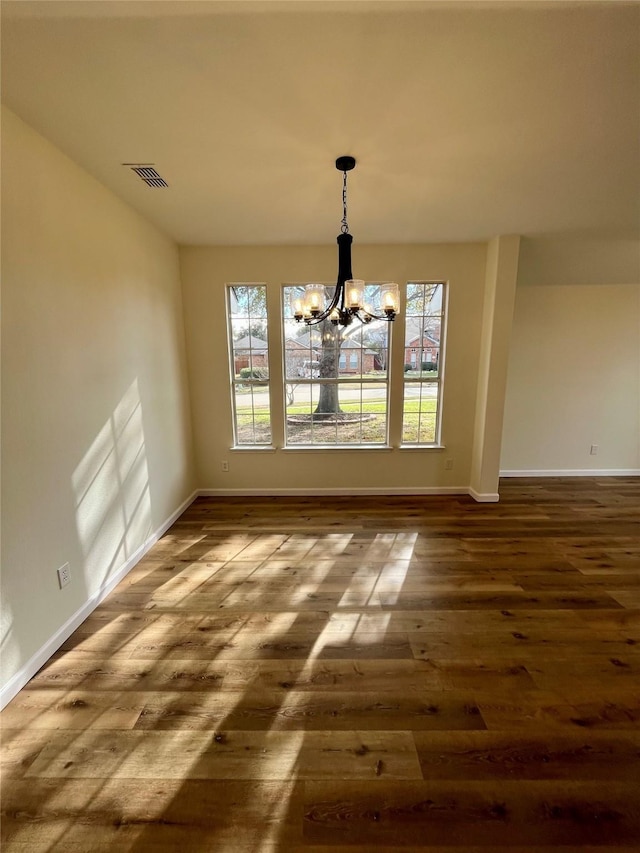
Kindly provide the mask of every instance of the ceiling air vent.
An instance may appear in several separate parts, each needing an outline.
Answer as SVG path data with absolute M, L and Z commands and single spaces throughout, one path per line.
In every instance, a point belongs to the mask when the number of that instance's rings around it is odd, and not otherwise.
M 147 186 L 154 187 L 168 187 L 168 184 L 157 171 L 152 164 L 137 164 L 125 163 L 121 165 L 130 167 L 132 171 L 136 173 Z

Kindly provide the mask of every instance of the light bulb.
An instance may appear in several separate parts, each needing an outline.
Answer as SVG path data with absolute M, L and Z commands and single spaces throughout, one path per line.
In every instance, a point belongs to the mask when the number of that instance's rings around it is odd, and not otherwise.
M 364 281 L 360 280 L 350 280 L 345 283 L 348 295 L 348 301 L 350 309 L 354 311 L 359 309 L 362 303 L 364 286 Z

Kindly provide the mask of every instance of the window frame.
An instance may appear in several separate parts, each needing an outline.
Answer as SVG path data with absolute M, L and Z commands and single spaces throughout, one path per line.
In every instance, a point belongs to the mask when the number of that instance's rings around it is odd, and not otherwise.
M 408 347 L 408 343 L 415 338 L 407 339 L 407 327 L 410 316 L 408 309 L 408 293 L 410 285 L 436 285 L 442 288 L 440 313 L 432 315 L 421 314 L 422 319 L 428 316 L 438 317 L 440 325 L 440 336 L 437 349 L 437 373 L 435 377 L 426 378 L 422 376 L 412 378 L 403 371 L 401 405 L 401 427 L 399 449 L 430 449 L 442 447 L 442 432 L 443 394 L 445 371 L 448 316 L 449 284 L 446 280 L 412 279 L 406 281 L 403 286 L 404 310 L 404 334 L 403 357 L 409 348 L 413 358 L 414 350 L 420 351 L 416 355 L 416 369 L 419 365 L 421 375 L 425 348 L 424 344 L 425 336 L 424 323 L 420 324 L 418 335 L 420 342 L 419 347 Z M 436 412 L 434 430 L 434 437 L 432 441 L 406 441 L 404 437 L 405 433 L 405 394 L 408 385 L 436 386 Z M 419 411 L 418 428 L 419 439 L 421 413 Z M 430 350 L 434 349 L 431 345 Z
M 225 302 L 227 322 L 227 351 L 229 367 L 229 384 L 231 403 L 233 441 L 232 450 L 254 450 L 270 449 L 274 448 L 273 423 L 270 359 L 271 335 L 268 305 L 268 288 L 266 282 L 228 282 L 225 287 Z M 248 288 L 264 288 L 264 318 L 254 319 L 264 319 L 266 331 L 266 357 L 267 377 L 262 379 L 251 377 L 241 380 L 236 379 L 235 366 L 236 354 L 233 335 L 233 322 L 231 295 L 234 290 L 241 287 Z M 262 441 L 255 441 L 255 414 L 253 406 L 253 389 L 252 394 L 253 442 L 243 442 L 240 438 L 239 433 L 237 399 L 236 388 L 239 385 L 266 389 L 269 401 L 268 412 L 268 440 Z M 250 328 L 247 335 L 251 337 Z M 251 343 L 248 350 L 251 354 Z M 247 320 L 253 319 L 248 315 Z
M 337 365 L 338 377 L 321 377 L 312 368 L 294 376 L 287 376 L 287 336 L 292 331 L 286 321 L 292 319 L 285 306 L 288 296 L 288 288 L 305 286 L 297 282 L 286 282 L 279 285 L 280 305 L 274 286 L 262 281 L 238 281 L 225 283 L 225 305 L 227 316 L 227 347 L 233 442 L 230 449 L 244 451 L 284 450 L 326 452 L 352 450 L 372 452 L 396 450 L 401 451 L 442 449 L 443 408 L 450 290 L 448 280 L 410 279 L 400 286 L 401 309 L 395 322 L 383 324 L 388 328 L 386 342 L 376 341 L 373 346 L 384 366 L 384 373 L 365 378 L 350 374 L 352 355 L 358 360 L 358 353 L 342 350 L 338 360 L 344 358 L 344 364 Z M 384 385 L 384 410 L 373 413 L 384 417 L 384 436 L 379 440 L 368 442 L 341 440 L 340 424 L 336 425 L 336 442 L 314 442 L 311 430 L 307 441 L 292 442 L 289 434 L 287 393 L 290 385 L 309 385 L 311 396 L 321 384 L 335 384 L 340 388 L 358 386 L 355 411 L 366 412 L 364 393 L 368 384 Z M 242 311 L 234 317 L 232 310 L 234 289 L 241 288 L 263 288 L 263 300 L 259 307 L 264 316 L 252 317 L 251 308 L 247 310 L 247 335 L 256 320 L 264 321 L 266 352 L 262 357 L 268 375 L 264 378 L 236 378 L 237 356 L 233 334 L 239 334 L 233 319 L 243 320 Z M 407 389 L 409 385 L 435 388 L 435 419 L 432 441 L 405 440 L 405 411 Z M 420 346 L 407 346 L 417 335 L 407 338 L 407 299 L 411 285 L 441 286 L 442 297 L 438 313 L 428 314 L 423 304 L 420 314 L 410 314 L 420 319 L 418 333 Z M 251 419 L 246 426 L 252 430 L 251 440 L 243 440 L 240 430 L 237 391 L 239 384 L 251 388 Z M 255 440 L 262 427 L 257 423 L 253 393 L 257 388 L 264 389 L 268 397 L 267 419 L 268 423 L 267 436 L 264 440 Z M 437 346 L 425 345 L 424 330 L 428 316 L 438 317 L 440 327 L 440 339 Z M 438 362 L 437 375 L 428 378 L 421 374 L 426 349 L 433 355 L 425 360 Z M 411 350 L 416 360 L 412 370 L 420 369 L 418 377 L 405 374 L 407 350 Z M 376 425 L 364 426 L 362 420 L 355 438 L 376 434 Z M 365 351 L 369 346 L 359 334 L 356 339 L 362 344 L 361 371 L 365 366 Z M 309 352 L 299 356 L 304 359 L 317 358 L 317 349 L 309 342 Z M 420 438 L 420 417 L 415 426 L 416 437 Z M 420 403 L 417 414 L 424 414 Z M 310 411 L 316 403 L 311 397 Z M 375 286 L 380 282 L 373 281 L 366 284 Z M 264 416 L 264 407 L 257 411 Z M 381 343 L 387 349 L 379 350 Z
M 287 373 L 287 332 L 286 321 L 293 319 L 290 309 L 291 301 L 287 292 L 288 288 L 302 288 L 306 284 L 297 282 L 286 282 L 281 284 L 280 291 L 281 302 L 282 368 L 283 392 L 283 451 L 316 451 L 327 452 L 346 449 L 368 451 L 389 450 L 393 448 L 390 443 L 391 427 L 392 347 L 394 323 L 383 321 L 388 328 L 386 344 L 386 363 L 384 377 L 373 377 L 367 380 L 361 375 L 354 377 L 349 374 L 335 377 L 296 377 L 293 383 Z M 287 386 L 293 384 L 302 384 L 310 386 L 312 396 L 314 386 L 336 384 L 338 388 L 350 385 L 359 386 L 362 392 L 363 386 L 384 383 L 384 439 L 378 442 L 350 443 L 346 441 L 331 443 L 313 443 L 291 442 L 287 427 Z M 347 353 L 339 353 L 338 364 L 343 354 L 345 358 L 345 369 L 349 370 L 350 361 Z M 366 281 L 365 286 L 379 286 L 384 282 L 376 281 Z M 335 287 L 334 282 L 321 282 L 326 289 Z M 361 324 L 355 320 L 356 328 Z M 309 332 L 315 327 L 309 326 Z M 362 406 L 362 394 L 359 400 Z

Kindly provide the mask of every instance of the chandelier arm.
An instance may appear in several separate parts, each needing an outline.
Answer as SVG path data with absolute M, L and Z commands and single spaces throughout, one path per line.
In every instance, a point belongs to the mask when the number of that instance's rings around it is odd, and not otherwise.
M 359 313 L 365 314 L 367 317 L 373 320 L 381 320 L 389 322 L 394 320 L 397 314 L 394 312 L 388 315 L 381 315 L 375 314 L 364 309 L 360 309 Z
M 329 304 L 325 309 L 319 316 L 319 319 L 323 320 L 329 318 L 333 311 L 338 305 L 340 294 L 336 288 L 333 296 Z
M 336 288 L 330 303 L 324 310 L 313 317 L 309 318 L 305 318 L 305 325 L 315 325 L 327 319 L 331 313 L 338 305 L 340 294 L 337 287 Z

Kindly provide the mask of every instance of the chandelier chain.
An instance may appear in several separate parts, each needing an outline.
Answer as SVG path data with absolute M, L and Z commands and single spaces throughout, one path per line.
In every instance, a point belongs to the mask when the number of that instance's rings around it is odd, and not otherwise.
M 347 220 L 347 171 L 343 171 L 343 189 L 342 193 L 343 209 L 343 215 L 341 223 L 341 232 L 344 234 L 349 233 L 349 228 Z

